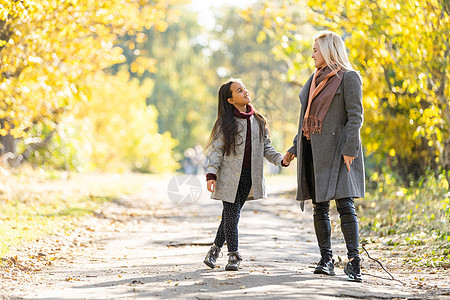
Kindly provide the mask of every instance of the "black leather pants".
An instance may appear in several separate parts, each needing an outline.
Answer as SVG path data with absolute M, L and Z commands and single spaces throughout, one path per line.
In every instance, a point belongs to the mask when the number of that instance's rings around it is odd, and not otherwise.
M 359 256 L 358 248 L 359 242 L 358 222 L 355 210 L 353 198 L 345 198 L 341 199 L 336 199 L 337 210 L 340 216 L 341 224 L 341 229 L 346 243 L 348 259 L 354 258 Z M 317 239 L 321 254 L 322 257 L 327 256 L 331 258 L 332 254 L 331 247 L 331 224 L 329 216 L 329 209 L 330 205 L 329 200 L 325 202 L 317 203 L 313 203 L 314 209 L 314 226 Z
M 322 258 L 323 257 L 332 257 L 331 242 L 331 224 L 329 214 L 330 205 L 329 201 L 317 203 L 315 195 L 315 189 L 314 170 L 311 143 L 304 138 L 304 158 L 305 172 L 307 184 L 311 197 L 313 201 L 314 215 L 313 214 L 315 231 Z M 359 244 L 358 222 L 354 204 L 353 198 L 344 198 L 342 199 L 337 199 L 336 202 L 337 209 L 341 220 L 341 229 L 346 243 L 348 258 L 351 259 L 359 256 L 358 248 Z

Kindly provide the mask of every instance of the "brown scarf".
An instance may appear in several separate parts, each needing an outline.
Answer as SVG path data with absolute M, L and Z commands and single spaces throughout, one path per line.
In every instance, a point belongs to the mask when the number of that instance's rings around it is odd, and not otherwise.
M 330 106 L 334 96 L 342 80 L 344 71 L 339 68 L 333 71 L 327 66 L 319 70 L 317 68 L 316 70 L 310 86 L 308 102 L 303 122 L 303 135 L 309 140 L 312 134 L 316 132 L 321 133 L 322 123 Z

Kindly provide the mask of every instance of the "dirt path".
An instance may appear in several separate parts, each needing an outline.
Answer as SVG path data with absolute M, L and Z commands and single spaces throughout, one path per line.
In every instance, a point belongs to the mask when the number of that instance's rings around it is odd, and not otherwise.
M 394 281 L 366 256 L 363 265 L 364 282 L 360 284 L 347 281 L 341 265 L 337 267 L 337 276 L 329 277 L 313 274 L 313 267 L 319 258 L 312 225 L 311 210 L 301 213 L 296 201 L 281 197 L 280 193 L 294 188 L 294 178 L 268 178 L 269 198 L 259 201 L 248 202 L 244 207 L 240 223 L 240 252 L 244 258 L 241 269 L 236 272 L 227 272 L 223 270 L 227 259 L 226 252 L 219 262 L 220 267 L 212 270 L 203 265 L 202 261 L 213 239 L 219 220 L 221 203 L 209 200 L 204 188 L 199 202 L 174 205 L 167 195 L 168 180 L 149 182 L 143 193 L 131 198 L 124 198 L 110 204 L 84 223 L 76 233 L 66 239 L 78 247 L 70 247 L 70 255 L 53 260 L 51 266 L 29 274 L 28 280 L 0 294 L 7 299 L 174 299 L 284 299 L 303 298 L 307 299 L 354 298 L 387 299 L 449 299 L 448 289 L 424 289 L 414 283 L 413 274 L 390 272 L 397 278 L 401 279 L 405 284 Z M 346 258 L 342 236 L 334 234 L 333 249 L 336 257 Z M 49 245 L 54 241 L 61 240 L 62 236 L 48 238 Z M 448 279 L 433 278 L 431 273 L 431 279 L 436 281 L 438 285 Z M 51 255 L 51 249 L 43 257 Z

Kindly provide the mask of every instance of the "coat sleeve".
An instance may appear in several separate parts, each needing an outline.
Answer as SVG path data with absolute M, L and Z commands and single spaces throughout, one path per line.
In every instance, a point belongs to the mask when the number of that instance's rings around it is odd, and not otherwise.
M 345 126 L 345 134 L 346 136 L 342 154 L 347 156 L 358 157 L 361 147 L 360 129 L 361 129 L 363 122 L 362 88 L 362 83 L 358 74 L 354 71 L 351 71 L 344 73 L 344 97 L 345 107 L 347 114 L 347 122 Z
M 265 128 L 264 131 L 264 157 L 270 162 L 278 166 L 281 166 L 282 158 L 283 160 L 283 155 L 276 150 L 271 143 L 271 141 L 269 137 L 267 128 Z
M 207 150 L 207 160 L 206 173 L 216 174 L 217 175 L 223 160 L 224 154 L 224 143 L 223 134 L 221 133 L 216 135 L 209 146 Z
M 292 147 L 287 150 L 289 152 L 293 154 L 297 157 L 297 144 L 298 134 L 294 137 L 293 142 L 293 143 Z

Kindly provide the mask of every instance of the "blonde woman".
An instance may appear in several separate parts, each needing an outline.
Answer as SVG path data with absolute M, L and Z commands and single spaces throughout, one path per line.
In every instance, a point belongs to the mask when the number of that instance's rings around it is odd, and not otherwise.
M 344 270 L 349 280 L 361 282 L 357 216 L 355 211 L 354 198 L 363 198 L 365 194 L 365 180 L 363 156 L 360 135 L 360 129 L 363 123 L 362 84 L 359 74 L 352 68 L 347 56 L 344 43 L 340 36 L 330 31 L 321 31 L 315 37 L 312 57 L 315 63 L 315 71 L 307 81 L 299 93 L 301 105 L 298 133 L 293 142 L 293 146 L 286 152 L 284 163 L 289 164 L 294 157 L 298 157 L 297 172 L 298 182 L 297 197 L 303 210 L 305 200 L 312 199 L 314 226 L 320 252 L 321 259 L 313 272 L 317 274 L 335 275 L 331 246 L 331 225 L 329 215 L 330 200 L 335 200 L 341 223 L 341 227 L 347 247 L 348 262 Z

